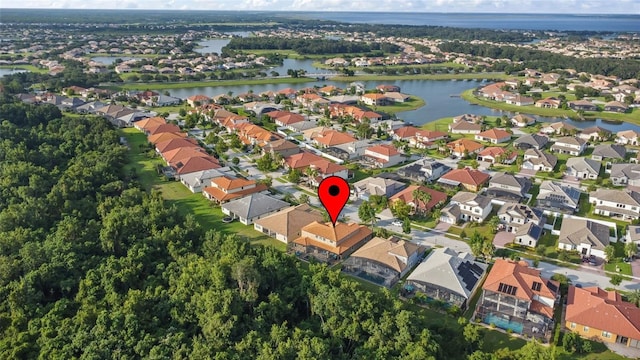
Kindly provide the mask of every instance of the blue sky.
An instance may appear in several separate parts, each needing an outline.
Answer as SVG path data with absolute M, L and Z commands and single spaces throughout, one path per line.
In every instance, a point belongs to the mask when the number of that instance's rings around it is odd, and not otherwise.
M 218 10 L 273 10 L 296 11 L 363 11 L 428 12 L 470 12 L 529 13 L 617 14 L 631 14 L 640 15 L 640 0 L 479 0 L 316 0 L 160 0 L 152 1 L 118 0 L 23 0 L 19 1 L 1 0 L 0 7 L 11 8 L 76 8 L 99 9 L 145 9 Z

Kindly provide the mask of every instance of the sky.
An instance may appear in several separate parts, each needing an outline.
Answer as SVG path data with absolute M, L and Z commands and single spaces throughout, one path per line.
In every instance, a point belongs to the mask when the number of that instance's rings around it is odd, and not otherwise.
M 289 11 L 349 11 L 414 12 L 458 12 L 481 13 L 533 13 L 606 14 L 627 14 L 640 15 L 640 0 L 492 0 L 332 0 L 158 0 L 154 1 L 118 0 L 0 0 L 0 8 L 65 8 L 108 9 L 164 9 L 187 10 L 252 10 Z

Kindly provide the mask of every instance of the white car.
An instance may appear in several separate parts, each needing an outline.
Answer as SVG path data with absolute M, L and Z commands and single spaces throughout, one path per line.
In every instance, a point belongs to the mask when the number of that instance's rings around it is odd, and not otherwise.
M 392 225 L 397 226 L 401 226 L 403 225 L 403 221 L 399 220 L 394 220 L 392 223 Z

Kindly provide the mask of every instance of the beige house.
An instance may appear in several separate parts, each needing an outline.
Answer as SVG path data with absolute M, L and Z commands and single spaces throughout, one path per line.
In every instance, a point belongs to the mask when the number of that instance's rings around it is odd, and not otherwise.
M 288 243 L 301 236 L 301 229 L 305 226 L 315 221 L 320 223 L 323 219 L 322 213 L 312 208 L 307 204 L 302 204 L 255 221 L 254 225 L 254 229 L 276 239 L 285 243 Z

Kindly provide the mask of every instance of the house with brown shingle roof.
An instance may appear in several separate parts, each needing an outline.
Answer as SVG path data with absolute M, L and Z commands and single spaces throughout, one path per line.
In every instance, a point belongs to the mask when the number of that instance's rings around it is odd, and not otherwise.
M 585 338 L 592 339 L 597 339 L 602 342 L 622 344 L 630 348 L 640 349 L 640 308 L 631 303 L 622 300 L 620 294 L 614 291 L 607 291 L 596 287 L 578 288 L 570 285 L 568 293 L 565 320 L 565 328 Z
M 551 333 L 554 309 L 559 298 L 559 282 L 542 277 L 540 271 L 529 267 L 526 261 L 515 262 L 511 260 L 497 259 L 489 273 L 482 288 L 482 294 L 476 309 L 476 317 L 486 324 L 492 324 L 500 328 L 522 334 L 547 336 Z
M 199 105 L 206 104 L 211 102 L 211 98 L 205 95 L 194 95 L 187 98 L 187 102 L 191 107 L 195 107 Z
M 510 133 L 504 130 L 493 128 L 495 129 L 490 129 L 482 132 L 475 135 L 475 140 L 489 142 L 493 144 L 496 144 L 510 141 L 511 137 Z
M 445 174 L 438 179 L 438 183 L 448 186 L 452 186 L 456 187 L 460 186 L 469 191 L 475 192 L 479 191 L 481 187 L 488 183 L 490 175 L 478 170 L 467 168 L 455 169 Z
M 454 122 L 448 126 L 448 131 L 453 134 L 479 134 L 482 130 L 482 125 L 474 123 L 463 121 L 458 122 Z
M 410 271 L 419 261 L 421 255 L 424 251 L 424 248 L 410 242 L 392 237 L 388 239 L 384 239 L 379 237 L 374 237 L 353 253 L 343 264 L 342 269 L 343 271 L 357 275 L 363 272 L 367 274 L 367 280 L 371 281 L 375 279 L 377 283 L 389 287 L 393 286 L 396 282 Z
M 300 147 L 292 142 L 285 139 L 280 139 L 278 140 L 272 141 L 263 145 L 262 150 L 263 154 L 267 153 L 267 152 L 274 156 L 278 154 L 283 158 L 302 152 L 301 151 Z
M 323 221 L 323 216 L 319 211 L 312 208 L 307 204 L 302 204 L 295 207 L 292 207 L 282 211 L 254 221 L 254 229 L 276 239 L 285 243 L 289 243 L 301 236 L 301 231 L 303 227 L 314 222 L 319 222 Z
M 204 196 L 217 203 L 224 203 L 236 199 L 251 195 L 252 193 L 266 192 L 268 188 L 265 184 L 257 184 L 255 180 L 248 180 L 225 175 L 211 179 L 210 186 L 204 188 L 203 191 Z
M 310 256 L 324 262 L 330 262 L 344 258 L 356 250 L 368 240 L 373 237 L 372 231 L 366 226 L 353 223 L 336 222 L 335 226 L 330 222 L 325 223 L 315 221 L 310 224 L 305 226 L 301 230 L 301 236 L 297 238 L 293 241 L 292 250 L 299 256 Z
M 474 141 L 464 138 L 462 138 L 457 140 L 447 143 L 447 147 L 453 155 L 459 157 L 472 156 L 483 150 L 484 150 L 484 146 Z

